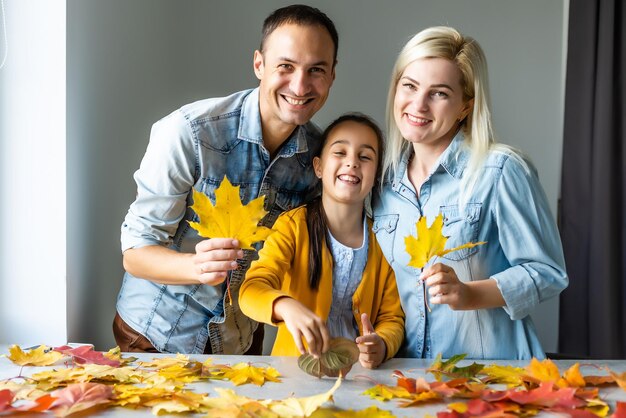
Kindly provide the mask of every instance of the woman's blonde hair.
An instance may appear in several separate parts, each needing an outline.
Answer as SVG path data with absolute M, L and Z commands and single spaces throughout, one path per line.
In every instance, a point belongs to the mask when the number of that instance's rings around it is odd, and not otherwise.
M 465 201 L 477 180 L 482 163 L 490 150 L 510 153 L 522 162 L 522 158 L 510 147 L 495 142 L 491 119 L 487 63 L 484 53 L 478 42 L 450 27 L 439 26 L 425 29 L 408 41 L 401 51 L 393 68 L 387 102 L 386 120 L 388 129 L 383 164 L 383 178 L 390 174 L 395 177 L 401 156 L 411 144 L 403 138 L 395 122 L 394 113 L 394 102 L 398 83 L 406 67 L 416 60 L 426 58 L 443 58 L 455 62 L 461 73 L 461 83 L 465 102 L 473 100 L 473 104 L 469 113 L 461 123 L 460 128 L 464 135 L 465 143 L 471 150 L 469 161 L 461 182 L 461 202 Z

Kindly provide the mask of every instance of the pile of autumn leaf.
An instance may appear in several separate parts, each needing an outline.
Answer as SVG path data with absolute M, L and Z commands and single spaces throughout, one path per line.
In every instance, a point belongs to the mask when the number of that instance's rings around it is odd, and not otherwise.
M 533 358 L 526 368 L 497 365 L 486 366 L 476 363 L 463 367 L 455 365 L 466 356 L 458 355 L 444 361 L 439 356 L 427 371 L 435 375 L 436 381 L 428 382 L 422 378 L 415 379 L 407 377 L 400 371 L 393 372 L 398 382 L 396 386 L 376 385 L 364 393 L 382 402 L 399 397 L 402 407 L 416 406 L 429 402 L 449 401 L 454 398 L 467 401 L 447 403 L 448 411 L 436 413 L 438 418 L 503 417 L 526 417 L 533 416 L 543 411 L 579 418 L 606 417 L 610 411 L 608 404 L 600 399 L 598 386 L 618 384 L 626 392 L 626 372 L 619 374 L 605 368 L 608 374 L 600 376 L 583 376 L 580 371 L 580 364 L 576 363 L 561 375 L 557 366 L 549 359 L 539 361 Z M 626 402 L 617 402 L 616 409 L 611 417 L 616 418 L 626 418 Z M 508 388 L 503 390 L 496 390 L 488 385 L 498 384 Z
M 118 347 L 106 353 L 96 351 L 90 346 L 49 348 L 44 346 L 25 351 L 15 344 L 10 349 L 9 359 L 20 366 L 51 366 L 65 358 L 69 358 L 64 367 L 47 370 L 27 376 L 18 376 L 0 382 L 0 414 L 31 412 L 50 412 L 57 416 L 63 417 L 95 408 L 113 407 L 140 408 L 150 408 L 155 415 L 170 413 L 209 413 L 213 417 L 265 417 L 269 418 L 309 416 L 332 397 L 333 392 L 341 385 L 341 379 L 326 393 L 304 398 L 289 398 L 278 401 L 259 401 L 236 395 L 232 389 L 214 388 L 220 397 L 212 397 L 185 389 L 186 384 L 209 379 L 229 380 L 236 386 L 249 383 L 261 386 L 267 381 L 280 382 L 278 371 L 271 367 L 256 367 L 247 363 L 239 363 L 232 366 L 213 364 L 211 357 L 202 363 L 180 354 L 175 357 L 156 358 L 151 362 L 142 362 L 130 357 L 123 357 Z
M 66 360 L 63 367 L 47 369 L 27 377 L 22 375 L 0 382 L 0 415 L 28 412 L 52 413 L 57 416 L 66 416 L 96 408 L 118 407 L 133 408 L 150 408 L 155 415 L 170 413 L 206 413 L 213 417 L 263 417 L 267 418 L 316 416 L 344 418 L 353 417 L 394 417 L 391 413 L 373 406 L 360 411 L 343 411 L 321 408 L 341 385 L 341 379 L 327 392 L 314 396 L 273 401 L 252 399 L 237 395 L 232 389 L 215 388 L 218 398 L 185 389 L 186 384 L 209 379 L 230 380 L 234 386 L 251 383 L 261 386 L 267 381 L 280 382 L 280 373 L 272 367 L 257 367 L 247 363 L 232 365 L 214 364 L 211 357 L 202 363 L 181 355 L 157 358 L 150 362 L 142 362 L 130 357 L 123 357 L 117 348 L 105 353 L 94 351 L 91 346 L 47 348 L 43 346 L 26 351 L 12 345 L 8 359 L 21 366 L 50 366 Z M 444 361 L 439 356 L 427 371 L 435 376 L 435 382 L 407 377 L 401 371 L 393 371 L 397 381 L 396 387 L 378 384 L 362 393 L 380 401 L 397 400 L 402 408 L 437 402 L 448 402 L 446 411 L 437 413 L 437 418 L 494 417 L 529 417 L 543 411 L 554 412 L 576 417 L 607 417 L 611 409 L 599 396 L 598 386 L 617 384 L 626 391 L 626 372 L 619 374 L 607 369 L 602 376 L 582 376 L 578 362 L 561 375 L 556 365 L 549 360 L 539 361 L 534 358 L 526 368 L 474 363 L 463 368 L 456 365 L 465 355 L 460 355 Z M 613 418 L 626 417 L 626 402 L 618 402 Z M 492 389 L 494 384 L 500 385 L 502 390 Z

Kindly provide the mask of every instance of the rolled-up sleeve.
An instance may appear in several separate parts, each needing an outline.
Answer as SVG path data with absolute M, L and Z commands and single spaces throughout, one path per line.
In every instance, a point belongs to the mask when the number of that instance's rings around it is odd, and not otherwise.
M 134 174 L 137 190 L 136 200 L 132 203 L 121 227 L 121 251 L 131 248 L 136 248 L 152 245 L 170 245 L 180 222 L 185 213 L 188 195 L 194 185 L 197 160 L 192 132 L 183 114 L 179 110 L 154 124 L 151 131 L 149 144 L 139 169 Z
M 537 304 L 557 295 L 568 285 L 562 246 L 556 224 L 550 212 L 546 196 L 539 182 L 536 172 L 531 166 L 528 171 L 516 158 L 509 157 L 504 163 L 496 189 L 496 203 L 494 207 L 494 215 L 498 228 L 498 237 L 503 252 L 511 267 L 499 273 L 492 275 L 506 303 L 505 310 L 513 320 L 520 319 L 528 315 Z

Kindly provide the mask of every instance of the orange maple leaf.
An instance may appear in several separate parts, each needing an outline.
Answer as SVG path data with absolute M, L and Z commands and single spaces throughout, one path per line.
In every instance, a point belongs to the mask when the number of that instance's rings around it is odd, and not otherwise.
M 549 359 L 547 359 L 540 361 L 533 357 L 530 363 L 527 367 L 527 371 L 529 372 L 529 376 L 536 379 L 541 382 L 549 382 L 556 383 L 560 377 L 560 373 L 557 366 Z

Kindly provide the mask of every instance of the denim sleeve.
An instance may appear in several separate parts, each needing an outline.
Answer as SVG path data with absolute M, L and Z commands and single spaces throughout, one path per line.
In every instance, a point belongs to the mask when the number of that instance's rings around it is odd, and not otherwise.
M 559 294 L 568 284 L 562 246 L 557 228 L 550 212 L 546 196 L 540 184 L 535 169 L 529 165 L 528 171 L 516 158 L 509 157 L 504 163 L 501 176 L 496 185 L 496 201 L 494 207 L 494 216 L 497 224 L 499 241 L 503 252 L 511 267 L 492 276 L 496 281 L 506 303 L 505 310 L 512 320 L 520 319 L 528 315 L 537 304 Z
M 196 156 L 192 132 L 184 116 L 180 111 L 176 111 L 153 125 L 150 136 L 150 142 L 139 168 L 133 176 L 137 185 L 136 200 L 132 203 L 121 227 L 121 244 L 122 250 L 152 245 L 170 245 L 180 222 L 185 213 L 188 194 L 193 186 L 196 168 Z

